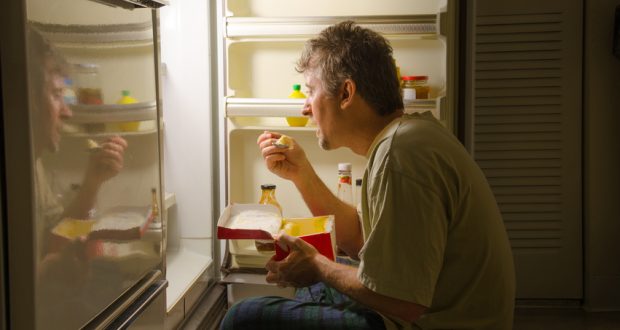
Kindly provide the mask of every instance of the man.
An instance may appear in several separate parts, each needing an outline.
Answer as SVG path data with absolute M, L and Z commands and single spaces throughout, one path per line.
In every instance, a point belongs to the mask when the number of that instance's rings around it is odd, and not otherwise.
M 279 262 L 272 260 L 267 264 L 267 281 L 284 286 L 309 287 L 310 300 L 299 294 L 295 300 L 271 297 L 248 299 L 234 306 L 225 317 L 222 328 L 250 326 L 254 328 L 313 326 L 326 315 L 337 321 L 324 326 L 366 328 L 476 329 L 511 329 L 514 301 L 514 273 L 512 256 L 505 229 L 496 202 L 484 175 L 456 138 L 428 113 L 405 116 L 390 45 L 381 35 L 348 21 L 327 28 L 307 44 L 296 69 L 304 75 L 309 94 L 302 112 L 316 121 L 319 144 L 325 150 L 347 147 L 368 159 L 362 187 L 362 218 L 358 219 L 357 210 L 336 198 L 318 177 L 300 146 L 294 143 L 287 149 L 275 148 L 272 143 L 280 134 L 265 131 L 257 140 L 269 171 L 294 182 L 313 215 L 335 214 L 337 245 L 350 256 L 360 260 L 358 268 L 329 261 L 303 240 L 282 233 L 276 237 L 277 243 L 289 247 L 290 256 Z M 321 300 L 332 287 L 341 298 Z M 314 293 L 318 281 L 327 285 Z M 378 314 L 383 319 L 381 324 L 374 323 Z

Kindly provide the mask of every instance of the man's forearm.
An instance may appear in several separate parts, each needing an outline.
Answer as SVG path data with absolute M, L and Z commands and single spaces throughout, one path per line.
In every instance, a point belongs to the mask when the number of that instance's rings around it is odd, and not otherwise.
M 357 210 L 352 206 L 343 202 L 335 196 L 313 170 L 308 175 L 294 182 L 296 186 L 313 215 L 318 216 L 331 214 L 335 215 L 337 245 L 343 250 L 352 257 L 356 257 L 363 244 L 363 240 L 361 228 L 358 217 Z
M 408 322 L 413 322 L 419 318 L 426 310 L 424 306 L 379 294 L 367 288 L 361 283 L 357 277 L 357 269 L 353 267 L 332 262 L 322 255 L 317 255 L 314 260 L 321 280 L 342 293 L 350 297 L 360 303 L 382 314 L 396 317 Z
M 65 211 L 65 216 L 67 216 L 79 219 L 85 219 L 89 217 L 90 210 L 94 207 L 96 199 L 100 186 L 100 184 L 95 183 L 85 180 L 78 193 L 74 200 L 71 202 Z

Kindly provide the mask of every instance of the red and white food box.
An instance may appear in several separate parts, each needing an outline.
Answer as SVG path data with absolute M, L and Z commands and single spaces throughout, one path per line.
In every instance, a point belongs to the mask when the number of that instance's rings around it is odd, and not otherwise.
M 279 211 L 274 205 L 256 204 L 240 204 L 232 203 L 223 211 L 218 221 L 217 234 L 217 239 L 234 239 L 273 240 L 273 235 L 278 234 L 281 230 L 298 237 L 311 244 L 322 254 L 332 260 L 335 259 L 336 254 L 334 217 L 332 215 L 306 218 L 283 218 L 279 215 Z M 283 260 L 288 254 L 286 247 L 275 244 L 275 260 Z

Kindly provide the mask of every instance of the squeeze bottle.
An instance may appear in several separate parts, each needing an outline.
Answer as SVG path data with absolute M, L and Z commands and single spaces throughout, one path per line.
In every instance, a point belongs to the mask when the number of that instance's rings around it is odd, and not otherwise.
M 123 122 L 119 124 L 119 127 L 122 131 L 127 132 L 134 131 L 138 131 L 139 126 L 140 122 L 138 121 L 132 121 L 130 122 Z M 123 90 L 122 92 L 122 96 L 117 102 L 117 104 L 131 104 L 139 102 L 134 98 L 130 96 L 130 91 L 128 90 Z
M 307 123 L 309 118 L 307 117 L 286 117 L 286 120 L 289 125 L 290 126 L 297 127 L 301 127 L 306 126 Z M 302 92 L 301 91 L 301 86 L 298 84 L 294 84 L 292 93 L 289 96 L 289 98 L 305 99 L 306 95 Z

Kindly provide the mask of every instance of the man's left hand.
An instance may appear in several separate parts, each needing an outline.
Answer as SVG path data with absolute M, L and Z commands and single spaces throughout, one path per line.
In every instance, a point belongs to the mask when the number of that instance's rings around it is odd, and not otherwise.
M 300 238 L 288 235 L 282 232 L 275 237 L 276 241 L 283 249 L 289 251 L 289 255 L 281 261 L 275 261 L 273 257 L 266 265 L 268 272 L 266 279 L 268 283 L 276 283 L 281 286 L 305 287 L 313 284 L 319 281 L 320 277 L 315 259 L 320 256 L 319 252 L 311 245 Z

